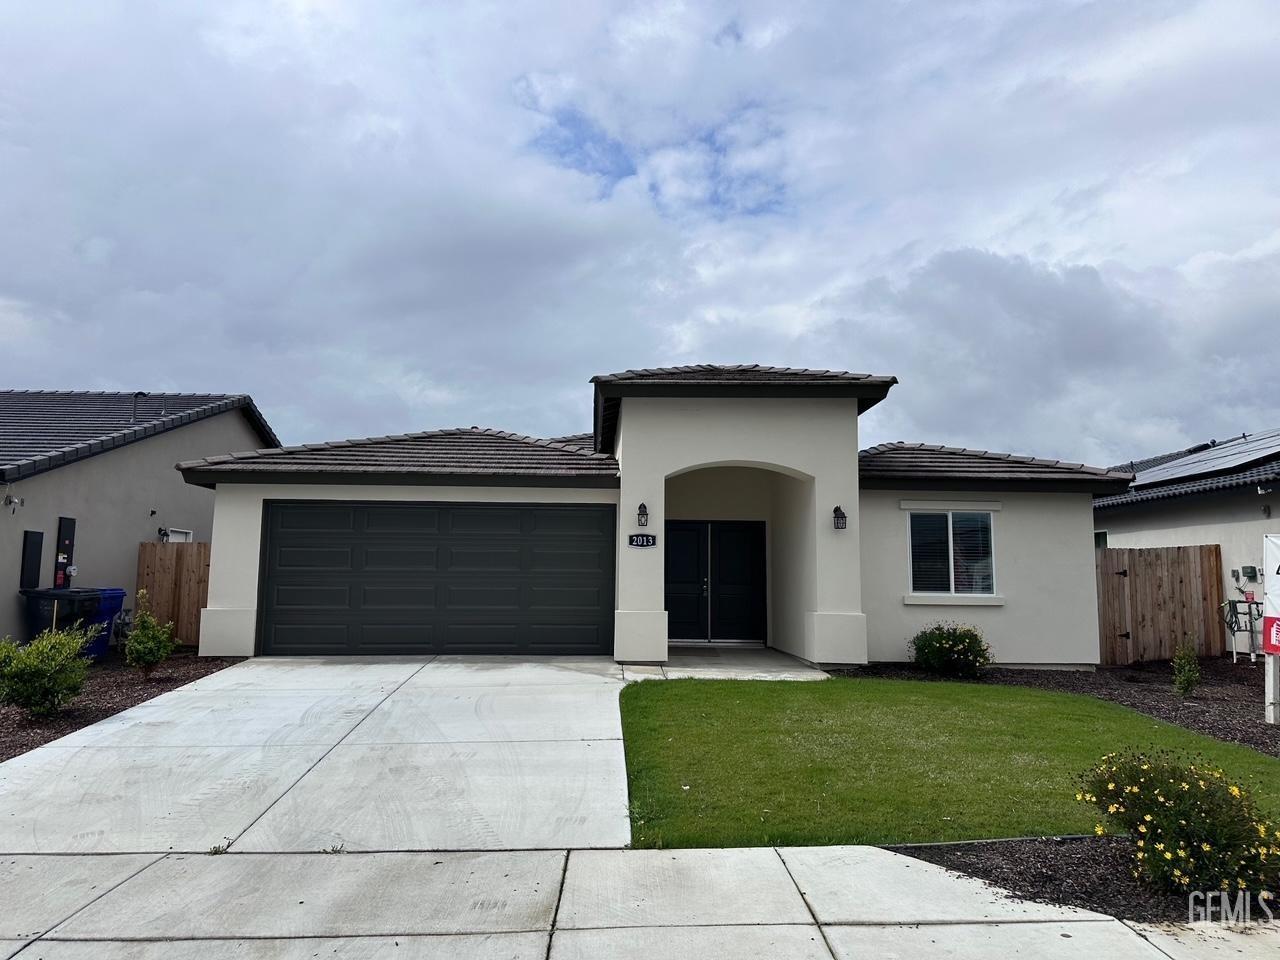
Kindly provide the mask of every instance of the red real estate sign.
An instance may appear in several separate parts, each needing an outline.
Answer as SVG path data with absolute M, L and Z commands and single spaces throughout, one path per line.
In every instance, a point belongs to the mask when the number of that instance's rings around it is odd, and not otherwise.
M 1268 534 L 1264 539 L 1264 597 L 1262 647 L 1263 653 L 1280 657 L 1280 537 Z

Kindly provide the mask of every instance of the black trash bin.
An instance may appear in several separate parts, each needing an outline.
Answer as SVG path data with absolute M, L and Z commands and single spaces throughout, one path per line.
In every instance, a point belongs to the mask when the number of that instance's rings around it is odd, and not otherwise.
M 50 588 L 46 589 L 28 589 L 20 591 L 25 599 L 25 617 L 28 642 L 43 631 L 57 626 L 68 627 L 77 623 L 86 628 L 97 628 L 94 638 L 85 649 L 84 654 L 93 659 L 99 659 L 107 653 L 111 635 L 110 625 L 120 610 L 125 591 L 117 588 Z

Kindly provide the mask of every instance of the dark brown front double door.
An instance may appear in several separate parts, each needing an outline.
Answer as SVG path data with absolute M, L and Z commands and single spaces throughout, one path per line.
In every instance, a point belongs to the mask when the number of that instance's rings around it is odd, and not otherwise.
M 676 521 L 666 522 L 665 591 L 669 638 L 675 640 L 711 640 L 764 642 L 766 638 L 766 580 L 765 525 L 763 521 Z

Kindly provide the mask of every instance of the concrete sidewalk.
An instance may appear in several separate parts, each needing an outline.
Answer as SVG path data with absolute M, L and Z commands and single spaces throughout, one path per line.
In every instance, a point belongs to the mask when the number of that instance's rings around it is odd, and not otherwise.
M 16 856 L 0 860 L 0 958 L 17 954 L 25 960 L 185 960 L 189 958 L 412 958 L 570 960 L 693 958 L 700 960 L 847 960 L 936 957 L 1142 960 L 1214 954 L 1173 953 L 1166 939 L 1157 947 L 1125 924 L 1087 911 L 1012 900 L 978 881 L 876 847 L 657 851 L 603 850 L 437 853 L 164 855 L 160 856 Z M 1239 939 L 1251 956 L 1273 955 L 1280 943 L 1274 929 Z

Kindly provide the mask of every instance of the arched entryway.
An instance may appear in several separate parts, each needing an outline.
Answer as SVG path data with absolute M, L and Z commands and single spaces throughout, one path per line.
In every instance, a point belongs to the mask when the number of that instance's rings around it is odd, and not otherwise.
M 786 397 L 630 398 L 618 422 L 615 452 L 620 468 L 614 658 L 631 663 L 665 662 L 669 644 L 665 554 L 666 520 L 764 520 L 766 531 L 766 636 L 770 646 L 815 663 L 860 663 L 866 661 L 866 629 L 861 607 L 856 403 Z M 848 522 L 833 526 L 834 508 L 841 506 Z
M 770 464 L 719 463 L 706 464 L 672 473 L 665 479 L 664 568 L 664 606 L 667 613 L 668 640 L 681 644 L 709 643 L 767 645 L 798 649 L 803 641 L 803 611 L 812 608 L 812 528 L 813 479 L 805 474 Z

